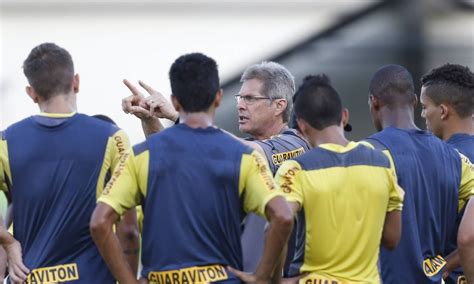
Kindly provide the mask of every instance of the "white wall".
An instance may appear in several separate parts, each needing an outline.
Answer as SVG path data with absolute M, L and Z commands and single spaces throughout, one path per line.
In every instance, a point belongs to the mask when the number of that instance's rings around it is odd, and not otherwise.
M 139 121 L 122 113 L 120 105 L 121 98 L 130 94 L 120 81 L 125 78 L 135 81 L 142 79 L 166 94 L 170 94 L 167 72 L 174 59 L 185 53 L 197 51 L 206 53 L 218 62 L 222 80 L 239 73 L 249 64 L 260 61 L 290 46 L 332 23 L 342 13 L 359 9 L 374 1 L 282 1 L 270 4 L 271 1 L 234 2 L 226 1 L 121 1 L 117 4 L 112 1 L 49 1 L 1 0 L 0 24 L 1 28 L 0 101 L 0 130 L 31 114 L 38 113 L 38 109 L 27 96 L 24 91 L 27 82 L 22 73 L 21 65 L 31 49 L 42 42 L 54 42 L 68 50 L 72 54 L 77 72 L 81 77 L 81 88 L 78 99 L 78 111 L 89 114 L 106 114 L 113 118 L 129 135 L 133 144 L 143 140 Z

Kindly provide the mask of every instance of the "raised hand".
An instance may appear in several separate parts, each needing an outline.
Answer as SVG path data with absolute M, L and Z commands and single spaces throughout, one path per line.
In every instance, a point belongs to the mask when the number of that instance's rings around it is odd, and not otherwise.
M 150 86 L 142 81 L 139 81 L 140 86 L 146 90 L 150 96 L 145 98 L 145 108 L 148 108 L 153 116 L 160 118 L 165 118 L 174 121 L 176 121 L 179 115 L 171 103 L 159 92 L 155 90 Z
M 145 96 L 131 83 L 128 80 L 124 79 L 123 82 L 128 88 L 131 91 L 132 95 L 122 99 L 122 108 L 125 113 L 133 114 L 137 117 L 141 119 L 145 119 L 149 118 L 153 116 L 149 109 L 145 103 Z

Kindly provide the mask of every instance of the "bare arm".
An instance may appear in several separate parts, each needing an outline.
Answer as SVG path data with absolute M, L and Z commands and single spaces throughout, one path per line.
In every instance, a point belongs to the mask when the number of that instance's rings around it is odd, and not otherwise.
M 128 264 L 121 247 L 118 239 L 113 231 L 113 225 L 118 219 L 118 214 L 109 206 L 103 203 L 99 202 L 93 213 L 90 226 L 91 234 L 94 241 L 102 256 L 106 262 L 111 272 L 119 283 L 137 283 L 136 277 Z
M 266 235 L 264 250 L 255 274 L 245 272 L 237 270 L 231 267 L 228 267 L 229 270 L 243 281 L 247 283 L 267 283 L 274 277 L 274 273 L 282 273 L 276 271 L 288 241 L 293 225 L 293 216 L 290 208 L 284 197 L 278 196 L 269 201 L 265 209 L 265 213 L 269 221 L 268 229 Z
M 2 265 L 6 266 L 6 262 L 8 262 L 9 273 L 12 281 L 16 283 L 19 282 L 21 283 L 25 281 L 30 271 L 23 263 L 22 258 L 22 251 L 20 243 L 16 240 L 13 237 L 3 226 L 3 224 L 0 227 L 0 242 L 2 246 L 2 257 L 4 257 Z M 3 223 L 3 221 L 0 217 L 0 221 Z
M 382 240 L 381 242 L 383 246 L 389 250 L 395 249 L 399 242 L 401 237 L 401 211 L 395 210 L 387 213 L 386 216 L 382 234 Z
M 474 198 L 471 197 L 467 205 L 459 228 L 458 235 L 458 247 L 461 264 L 464 270 L 464 273 L 467 279 L 468 283 L 474 283 Z
M 449 255 L 445 257 L 446 262 L 447 262 L 445 270 L 443 274 L 443 279 L 446 279 L 452 271 L 456 269 L 461 266 L 461 265 L 458 248 L 457 250 L 452 251 Z
M 289 205 L 283 197 L 276 197 L 269 201 L 266 207 L 266 215 L 269 221 L 269 225 L 266 237 L 264 251 L 261 259 L 255 274 L 257 279 L 268 280 L 272 276 L 275 269 L 278 265 L 282 252 L 287 244 L 290 235 L 293 227 L 293 215 L 289 206 Z
M 120 222 L 117 223 L 116 230 L 116 234 L 119 240 L 125 256 L 130 267 L 136 276 L 138 272 L 139 254 L 140 247 L 139 234 L 137 219 L 136 209 L 133 208 L 126 211 L 122 218 Z
M 274 273 L 272 278 L 271 283 L 281 283 L 282 281 L 282 275 L 287 256 L 288 250 L 288 239 L 281 254 L 280 259 Z M 297 215 L 300 209 L 300 205 L 296 202 L 289 202 L 290 207 L 294 219 Z

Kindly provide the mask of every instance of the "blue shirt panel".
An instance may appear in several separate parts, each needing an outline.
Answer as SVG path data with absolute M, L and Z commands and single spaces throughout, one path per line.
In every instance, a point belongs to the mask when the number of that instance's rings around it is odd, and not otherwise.
M 147 195 L 144 200 L 143 267 L 142 275 L 146 276 L 151 271 L 173 270 L 187 267 L 214 264 L 230 265 L 242 269 L 242 256 L 240 240 L 241 231 L 240 224 L 243 217 L 242 203 L 239 194 L 239 180 L 242 155 L 251 153 L 252 149 L 220 130 L 213 127 L 193 129 L 184 124 L 179 124 L 149 137 L 146 143 L 150 153 Z M 143 145 L 135 148 L 136 152 L 147 148 Z

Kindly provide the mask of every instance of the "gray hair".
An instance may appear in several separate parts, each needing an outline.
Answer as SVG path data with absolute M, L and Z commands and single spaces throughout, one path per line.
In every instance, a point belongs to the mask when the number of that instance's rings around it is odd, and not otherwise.
M 262 62 L 262 63 L 253 65 L 247 68 L 244 72 L 241 78 L 241 82 L 253 79 L 257 79 L 263 82 L 263 87 L 262 94 L 272 99 L 284 98 L 287 102 L 287 106 L 283 114 L 283 121 L 288 123 L 293 105 L 293 96 L 296 90 L 294 76 L 283 66 L 275 62 Z

